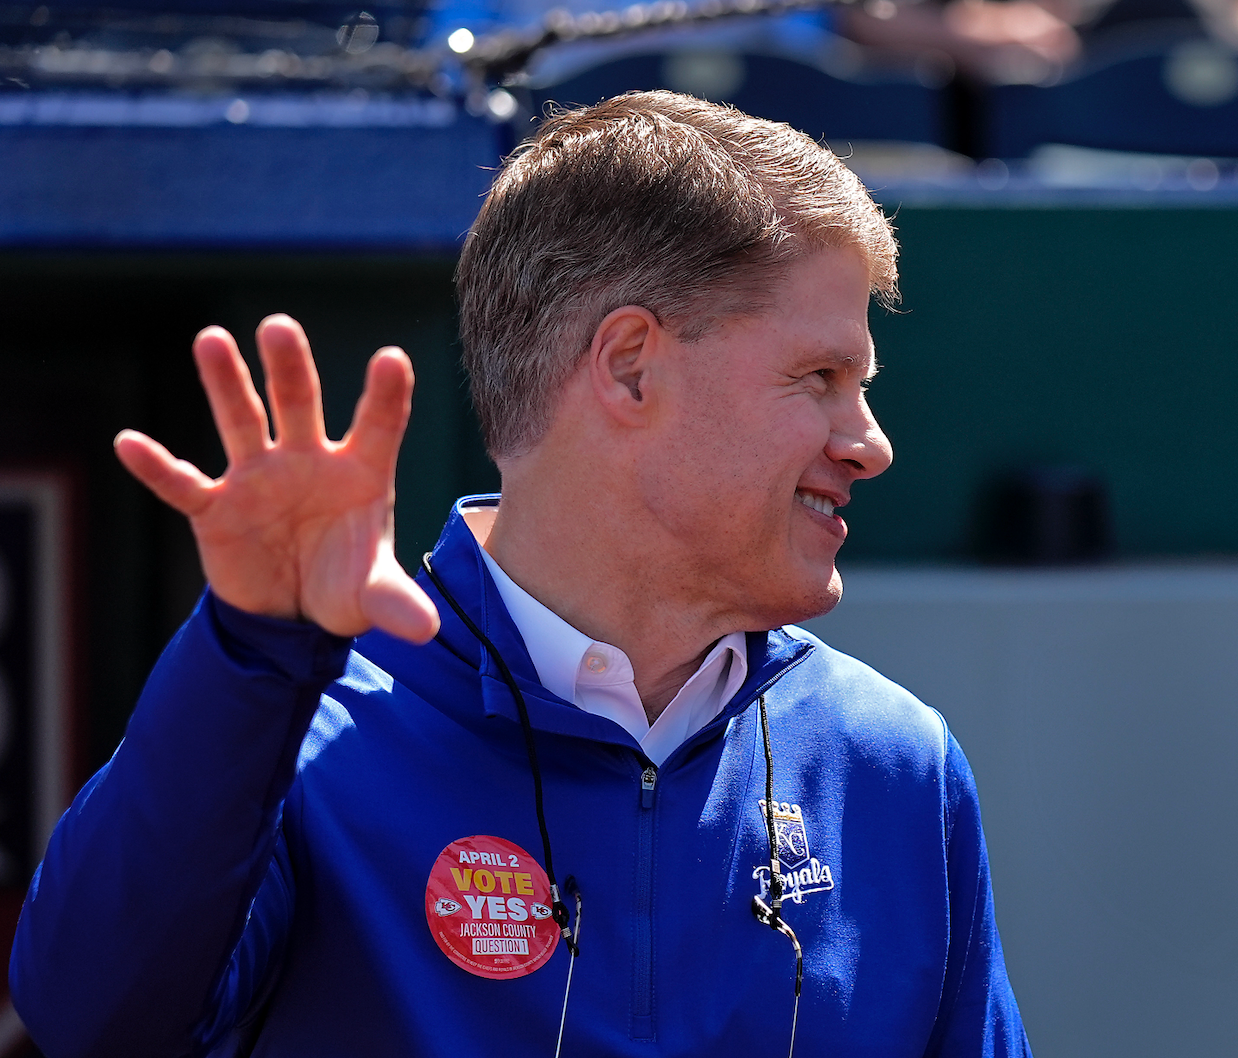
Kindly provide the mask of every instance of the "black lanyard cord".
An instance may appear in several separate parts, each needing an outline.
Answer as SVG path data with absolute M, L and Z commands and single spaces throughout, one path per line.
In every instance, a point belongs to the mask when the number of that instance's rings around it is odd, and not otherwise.
M 545 864 L 552 900 L 552 917 L 559 928 L 573 958 L 578 954 L 577 941 L 570 929 L 569 912 L 561 897 L 554 872 L 550 840 L 544 810 L 542 781 L 533 731 L 524 697 L 506 663 L 493 643 L 462 608 L 432 568 L 429 552 L 422 557 L 422 567 L 440 594 L 448 603 L 456 614 L 489 653 L 495 662 L 504 681 L 512 693 L 516 705 L 533 779 L 535 805 Z
M 788 938 L 793 943 L 796 959 L 795 994 L 789 1056 L 793 1056 L 798 1016 L 798 1009 L 803 979 L 803 955 L 800 943 L 792 928 L 782 917 L 783 878 L 781 874 L 774 817 L 773 786 L 773 760 L 768 715 L 764 695 L 758 698 L 758 709 L 762 733 L 766 775 L 764 809 L 770 861 L 769 905 L 758 895 L 753 897 L 753 911 L 758 920 Z
M 773 760 L 769 724 L 764 694 L 758 700 L 758 709 L 762 732 L 765 761 L 765 815 L 770 858 L 770 909 L 773 916 L 780 917 L 782 904 L 783 882 L 778 855 L 778 845 L 773 814 Z

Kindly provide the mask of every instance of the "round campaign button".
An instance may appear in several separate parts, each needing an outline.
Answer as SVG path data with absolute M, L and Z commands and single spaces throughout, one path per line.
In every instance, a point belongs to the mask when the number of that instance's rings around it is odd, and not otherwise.
M 431 871 L 426 890 L 426 916 L 432 936 L 445 955 L 459 967 L 475 975 L 492 979 L 515 978 L 534 972 L 551 957 L 561 934 L 552 917 L 549 884 L 545 871 L 529 853 L 513 843 L 498 837 L 479 835 L 456 839 L 439 854 Z

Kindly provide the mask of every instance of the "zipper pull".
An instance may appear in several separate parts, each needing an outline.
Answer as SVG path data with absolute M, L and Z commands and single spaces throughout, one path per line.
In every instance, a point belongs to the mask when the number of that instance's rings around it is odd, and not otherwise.
M 643 770 L 641 778 L 641 806 L 644 810 L 653 807 L 654 792 L 657 778 L 657 767 L 651 764 Z

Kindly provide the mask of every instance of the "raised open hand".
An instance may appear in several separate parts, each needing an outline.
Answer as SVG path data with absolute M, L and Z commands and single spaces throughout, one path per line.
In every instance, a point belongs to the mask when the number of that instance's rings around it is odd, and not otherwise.
M 251 613 L 290 619 L 307 619 L 336 634 L 355 637 L 374 626 L 413 642 L 425 642 L 438 631 L 438 616 L 432 603 L 400 566 L 393 553 L 394 477 L 398 450 L 410 412 L 414 376 L 407 355 L 397 348 L 382 348 L 372 357 L 351 427 L 341 442 L 326 439 L 319 380 L 304 331 L 292 318 L 276 314 L 259 324 L 257 340 L 277 437 L 272 440 L 265 410 L 231 334 L 216 326 L 202 331 L 194 343 L 195 359 L 228 460 L 226 473 L 215 481 L 147 436 L 129 429 L 118 434 L 114 445 L 122 464 L 160 498 L 189 517 L 207 580 L 220 599 Z

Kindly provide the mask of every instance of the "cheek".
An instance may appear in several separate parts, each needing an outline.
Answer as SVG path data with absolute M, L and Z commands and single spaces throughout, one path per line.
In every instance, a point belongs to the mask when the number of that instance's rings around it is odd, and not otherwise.
M 801 394 L 773 397 L 764 401 L 744 400 L 734 393 L 710 393 L 707 399 L 702 391 L 690 408 L 680 408 L 682 415 L 647 449 L 645 461 L 648 496 L 661 511 L 667 514 L 673 509 L 722 523 L 725 531 L 767 532 L 785 522 L 787 506 L 803 473 L 820 454 L 828 438 L 828 423 L 819 403 Z
M 708 438 L 689 431 L 652 448 L 644 465 L 644 498 L 651 511 L 677 535 L 692 537 L 701 532 L 715 544 L 765 537 L 773 519 L 771 497 L 780 491 L 775 482 L 777 476 L 762 453 L 731 431 Z
M 795 489 L 809 467 L 819 458 L 828 437 L 828 429 L 822 430 L 824 417 L 818 408 L 804 402 L 787 400 L 761 416 L 737 417 L 719 439 L 712 461 L 718 478 L 727 482 L 728 500 L 736 511 L 743 509 L 770 531 L 785 532 L 785 522 Z
M 785 488 L 788 482 L 797 483 L 814 461 L 820 457 L 829 439 L 829 419 L 817 402 L 809 398 L 785 401 L 776 414 L 753 426 L 745 440 L 754 457 L 764 462 L 763 470 L 771 479 L 770 485 Z

